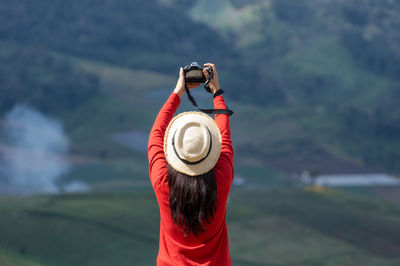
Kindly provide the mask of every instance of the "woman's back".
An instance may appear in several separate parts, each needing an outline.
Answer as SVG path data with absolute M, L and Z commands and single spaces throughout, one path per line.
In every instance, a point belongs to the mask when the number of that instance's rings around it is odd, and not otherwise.
M 187 234 L 183 228 L 173 221 L 171 214 L 170 201 L 170 188 L 168 182 L 168 163 L 165 157 L 164 150 L 164 142 L 165 132 L 174 114 L 180 103 L 180 96 L 176 93 L 172 93 L 158 115 L 151 131 L 149 141 L 149 167 L 150 177 L 157 199 L 160 209 L 160 229 L 159 252 L 157 260 L 157 265 L 231 265 L 229 252 L 228 237 L 226 223 L 226 206 L 229 192 L 233 178 L 233 154 L 232 143 L 230 137 L 229 116 L 224 114 L 215 115 L 215 121 L 221 135 L 221 151 L 218 159 L 213 169 L 215 175 L 217 187 L 217 197 L 215 213 L 208 223 L 203 220 L 204 231 L 200 232 L 196 235 L 191 232 Z M 214 108 L 227 109 L 222 96 L 216 96 L 214 99 Z

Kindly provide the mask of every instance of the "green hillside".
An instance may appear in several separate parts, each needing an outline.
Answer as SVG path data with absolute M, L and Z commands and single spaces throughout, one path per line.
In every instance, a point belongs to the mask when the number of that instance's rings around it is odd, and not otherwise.
M 78 106 L 86 101 L 98 92 L 99 85 L 97 76 L 84 72 L 78 70 L 72 66 L 65 60 L 61 60 L 53 56 L 49 50 L 43 47 L 37 46 L 27 46 L 13 42 L 3 41 L 0 38 L 0 72 L 1 76 L 0 83 L 0 92 L 2 96 L 0 100 L 0 112 L 3 114 L 10 109 L 17 103 L 25 102 L 37 108 L 46 113 L 56 114 L 61 110 L 69 110 Z
M 131 67 L 139 67 L 143 69 L 154 69 L 170 73 L 175 73 L 170 68 L 185 63 L 195 54 L 197 60 L 203 61 L 207 58 L 215 60 L 227 55 L 228 49 L 224 47 L 225 54 L 220 54 L 223 44 L 218 35 L 204 25 L 192 21 L 175 8 L 160 4 L 157 0 L 139 1 L 104 0 L 100 1 L 86 0 L 81 1 L 73 0 L 68 2 L 57 0 L 46 0 L 36 3 L 26 0 L 11 3 L 1 0 L 0 5 L 6 7 L 4 14 L 0 19 L 0 39 L 21 43 L 27 46 L 39 46 L 56 51 Z M 213 38 L 214 49 L 209 50 L 206 44 L 209 37 Z
M 227 0 L 221 1 L 197 0 L 185 10 L 195 20 L 203 23 L 216 30 L 229 41 L 241 56 L 241 76 L 247 77 L 247 92 L 239 97 L 264 106 L 282 107 L 285 111 L 295 106 L 296 112 L 306 109 L 309 114 L 303 119 L 292 113 L 289 117 L 295 120 L 306 120 L 308 130 L 318 139 L 324 138 L 322 145 L 334 146 L 338 152 L 357 157 L 365 164 L 384 167 L 388 170 L 397 172 L 399 168 L 399 159 L 400 111 L 397 101 L 399 94 L 400 53 L 397 44 L 400 40 L 396 27 L 399 23 L 400 3 L 392 1 L 342 1 L 304 0 L 300 1 L 282 0 L 259 1 L 255 0 Z M 316 148 L 313 144 L 306 144 L 310 151 Z M 328 133 L 323 128 L 326 123 L 330 123 Z M 316 122 L 315 115 L 323 119 Z M 332 154 L 330 149 L 325 151 Z
M 333 190 L 275 189 L 240 190 L 233 188 L 228 205 L 228 225 L 231 255 L 234 265 L 396 265 L 400 263 L 400 208 L 380 200 L 357 196 Z M 25 254 L 64 265 L 88 266 L 93 265 L 149 265 L 154 264 L 158 246 L 159 215 L 154 194 L 150 189 L 125 193 L 68 195 L 25 197 L 21 198 L 1 197 L 0 202 L 1 219 L 0 227 L 8 230 L 0 230 L 0 245 L 5 246 L 17 251 L 24 250 Z M 27 265 L 16 261 L 12 266 Z
M 400 40 L 395 27 L 400 4 L 386 0 L 377 5 L 372 1 L 308 1 L 281 1 L 225 0 L 216 2 L 207 0 L 187 1 L 123 1 L 119 0 L 89 1 L 43 1 L 39 4 L 24 0 L 15 2 L 0 1 L 0 6 L 7 6 L 0 20 L 0 44 L 2 48 L 0 67 L 0 90 L 4 96 L 0 102 L 0 111 L 5 112 L 18 102 L 26 102 L 46 113 L 62 118 L 73 141 L 72 146 L 75 153 L 101 156 L 133 153 L 109 141 L 109 135 L 122 130 L 137 129 L 147 133 L 156 112 L 153 107 L 161 104 L 174 84 L 178 67 L 194 60 L 216 62 L 220 70 L 221 83 L 232 103 L 231 108 L 237 111 L 233 121 L 236 147 L 240 155 L 261 162 L 261 166 L 285 172 L 315 168 L 320 172 L 331 172 L 334 165 L 350 165 L 338 168 L 336 172 L 381 169 L 396 173 L 400 168 L 399 156 L 400 110 L 397 103 L 399 80 L 397 75 L 400 58 L 395 44 Z M 316 162 L 290 170 L 270 160 L 276 158 L 300 165 L 313 161 L 315 156 L 326 163 Z M 263 130 L 245 131 L 262 125 Z M 249 139 L 245 134 L 256 134 Z

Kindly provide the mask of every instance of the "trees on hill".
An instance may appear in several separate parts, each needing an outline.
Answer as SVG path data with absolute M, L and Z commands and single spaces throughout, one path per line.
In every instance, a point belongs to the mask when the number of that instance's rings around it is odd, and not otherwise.
M 23 102 L 31 105 L 45 112 L 56 112 L 60 110 L 67 110 L 77 106 L 91 97 L 98 92 L 99 83 L 96 76 L 74 69 L 67 61 L 58 59 L 42 48 L 33 46 L 21 46 L 14 43 L 1 43 L 0 46 L 0 112 L 8 111 L 14 104 Z

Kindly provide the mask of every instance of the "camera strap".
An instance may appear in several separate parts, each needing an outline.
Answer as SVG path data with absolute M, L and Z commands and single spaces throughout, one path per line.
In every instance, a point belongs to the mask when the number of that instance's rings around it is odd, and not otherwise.
M 185 89 L 189 100 L 192 104 L 194 106 L 202 112 L 204 113 L 211 114 L 226 114 L 230 116 L 233 114 L 233 111 L 229 109 L 205 109 L 198 107 L 198 106 L 193 96 L 191 95 L 189 90 L 185 82 Z M 218 94 L 220 95 L 224 92 L 221 90 L 222 92 Z M 207 86 L 209 81 L 208 79 Z

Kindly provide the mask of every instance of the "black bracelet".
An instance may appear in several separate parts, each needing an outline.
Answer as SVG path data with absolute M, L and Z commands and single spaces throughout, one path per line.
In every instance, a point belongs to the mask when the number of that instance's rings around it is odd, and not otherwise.
M 214 98 L 218 96 L 223 94 L 225 92 L 221 89 L 218 90 L 218 91 L 214 93 L 213 98 Z

